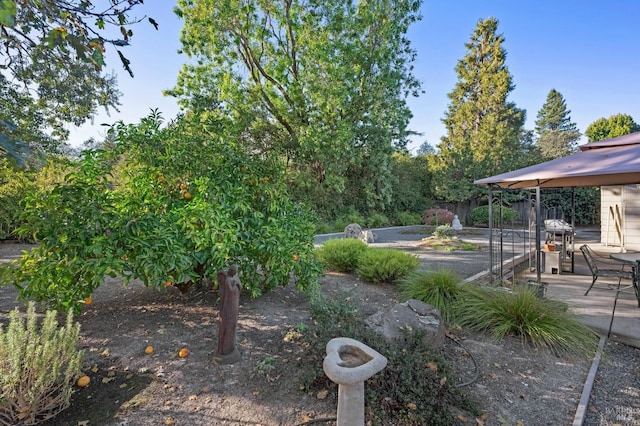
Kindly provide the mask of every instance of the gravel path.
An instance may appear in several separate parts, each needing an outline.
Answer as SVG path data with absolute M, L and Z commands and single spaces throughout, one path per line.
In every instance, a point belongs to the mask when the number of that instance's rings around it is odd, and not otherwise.
M 608 339 L 605 345 L 602 359 L 599 366 L 583 424 L 587 426 L 617 426 L 621 425 L 628 426 L 640 424 L 640 350 Z

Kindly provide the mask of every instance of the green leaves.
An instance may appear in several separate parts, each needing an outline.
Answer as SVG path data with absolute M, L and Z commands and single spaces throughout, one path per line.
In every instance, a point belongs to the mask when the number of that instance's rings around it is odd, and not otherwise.
M 94 48 L 91 55 L 91 59 L 94 64 L 98 70 L 102 69 L 102 67 L 107 64 L 105 64 L 104 58 L 102 50 L 98 49 L 99 48 Z
M 15 118 L 27 115 L 19 105 L 26 95 L 35 107 L 31 114 L 37 118 L 37 122 L 28 124 L 44 136 L 64 142 L 68 136 L 68 124 L 78 126 L 95 115 L 99 106 L 108 110 L 117 107 L 118 94 L 113 76 L 100 74 L 105 64 L 105 44 L 124 46 L 131 42 L 133 32 L 129 27 L 142 19 L 129 19 L 133 9 L 143 2 L 139 0 L 111 1 L 97 12 L 90 1 L 78 0 L 26 1 L 20 2 L 19 13 L 16 0 L 0 0 L 0 25 L 2 29 L 2 54 L 0 58 L 0 86 L 11 85 L 13 90 L 2 91 L 0 101 L 3 106 L 8 106 L 10 120 L 23 127 Z M 122 38 L 113 39 L 109 26 L 121 30 Z M 130 60 L 122 56 L 122 63 L 131 74 Z M 30 144 L 40 138 L 24 137 Z M 0 111 L 0 120 L 5 119 Z M 0 134 L 6 140 L 6 134 Z
M 14 27 L 16 24 L 16 18 L 17 10 L 15 1 L 9 0 L 0 0 L 0 25 L 3 26 Z
M 451 101 L 443 121 L 447 129 L 447 135 L 443 137 L 440 146 L 440 154 L 431 159 L 430 164 L 434 169 L 435 196 L 448 201 L 465 201 L 479 196 L 482 190 L 472 182 L 490 173 L 498 173 L 514 169 L 523 164 L 524 148 L 519 139 L 524 130 L 525 111 L 517 108 L 514 103 L 508 101 L 508 95 L 514 88 L 511 75 L 506 65 L 506 52 L 503 47 L 504 38 L 501 34 L 497 34 L 498 22 L 494 17 L 479 21 L 468 43 L 466 56 L 459 61 L 456 67 L 458 82 L 448 97 Z
M 562 157 L 575 152 L 576 148 L 576 144 L 581 135 L 577 129 L 576 124 L 571 122 L 570 116 L 570 112 L 567 108 L 564 97 L 556 90 L 552 89 L 547 96 L 547 100 L 538 113 L 536 122 L 537 144 L 542 156 L 542 160 L 549 160 Z
M 21 296 L 65 308 L 77 308 L 110 275 L 122 276 L 125 284 L 132 279 L 140 279 L 150 287 L 162 287 L 168 282 L 175 284 L 192 281 L 200 286 L 233 263 L 239 264 L 245 286 L 254 296 L 295 280 L 300 289 L 315 283 L 319 268 L 313 254 L 314 217 L 287 197 L 282 166 L 269 156 L 248 154 L 236 144 L 225 142 L 233 137 L 220 122 L 200 119 L 197 123 L 182 119 L 162 129 L 159 114 L 153 114 L 136 125 L 118 124 L 112 131 L 116 149 L 112 151 L 86 151 L 60 184 L 50 192 L 29 194 L 23 213 L 25 224 L 20 230 L 21 235 L 34 237 L 39 245 L 23 257 L 6 279 L 17 284 Z
M 621 136 L 635 132 L 640 131 L 640 127 L 629 114 L 618 114 L 610 116 L 609 118 L 600 118 L 589 125 L 585 131 L 585 134 L 588 138 L 590 142 L 600 141 Z
M 182 37 L 183 51 L 198 65 L 185 65 L 178 79 L 177 87 L 168 93 L 178 97 L 182 106 L 193 113 L 202 113 L 203 100 L 214 98 L 209 111 L 221 104 L 234 121 L 249 150 L 272 153 L 287 159 L 288 171 L 292 175 L 291 191 L 296 199 L 310 200 L 316 209 L 342 209 L 342 203 L 355 202 L 362 211 L 386 207 L 391 201 L 390 172 L 390 157 L 395 148 L 404 146 L 410 112 L 406 105 L 406 96 L 419 89 L 419 84 L 410 71 L 414 53 L 405 35 L 409 25 L 418 19 L 417 8 L 420 2 L 406 0 L 392 3 L 380 0 L 369 1 L 366 8 L 356 1 L 341 2 L 331 1 L 315 5 L 300 1 L 273 3 L 254 0 L 245 2 L 189 1 L 178 2 L 177 12 L 185 21 Z

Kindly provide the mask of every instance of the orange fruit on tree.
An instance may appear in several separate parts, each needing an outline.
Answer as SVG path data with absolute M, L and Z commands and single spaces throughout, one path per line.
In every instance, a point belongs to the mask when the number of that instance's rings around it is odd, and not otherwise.
M 181 358 L 186 358 L 189 354 L 189 350 L 187 348 L 183 348 L 178 352 L 178 356 Z
M 154 350 L 153 346 L 148 346 L 146 347 L 144 352 L 148 355 L 153 353 L 154 351 Z
M 81 388 L 84 388 L 88 386 L 90 382 L 90 377 L 86 375 L 83 375 L 77 380 L 76 385 Z
M 190 200 L 192 199 L 192 195 L 189 191 L 185 192 L 183 196 L 186 200 Z
M 90 297 L 88 297 L 84 299 L 84 303 L 88 305 L 90 305 L 92 302 L 92 298 Z
M 299 257 L 298 255 L 294 253 L 293 255 L 293 259 L 296 263 L 297 262 L 299 261 Z
M 167 287 L 172 285 L 172 282 L 169 280 L 165 282 L 165 286 Z

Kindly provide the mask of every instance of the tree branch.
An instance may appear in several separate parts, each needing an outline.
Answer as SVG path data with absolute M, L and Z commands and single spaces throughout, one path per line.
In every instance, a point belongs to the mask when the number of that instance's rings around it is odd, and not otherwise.
M 295 105 L 283 86 L 276 80 L 270 75 L 265 70 L 260 63 L 259 59 L 251 48 L 249 42 L 244 34 L 236 31 L 234 34 L 239 37 L 243 46 L 247 53 L 250 60 L 254 64 L 260 75 L 276 87 L 283 97 L 289 106 L 293 109 Z
M 268 110 L 280 124 L 284 127 L 291 136 L 295 136 L 295 132 L 293 128 L 289 123 L 279 112 L 264 89 L 263 85 L 257 70 L 256 65 L 251 59 L 250 47 L 243 43 L 238 46 L 238 51 L 253 80 L 259 88 L 260 95 Z M 234 34 L 240 36 L 232 29 L 229 30 Z

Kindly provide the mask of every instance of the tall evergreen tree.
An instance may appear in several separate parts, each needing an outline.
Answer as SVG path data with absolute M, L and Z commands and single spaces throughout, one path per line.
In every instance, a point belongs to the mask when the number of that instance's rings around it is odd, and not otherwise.
M 567 109 L 566 102 L 562 94 L 553 89 L 548 94 L 546 102 L 539 111 L 537 117 L 535 130 L 537 135 L 537 144 L 540 150 L 543 161 L 563 157 L 576 151 L 578 141 L 581 135 L 575 123 L 571 122 L 570 113 L 571 111 Z
M 466 47 L 469 53 L 457 63 L 458 82 L 449 96 L 450 104 L 443 120 L 448 134 L 441 139 L 439 155 L 433 159 L 435 193 L 441 199 L 448 201 L 463 201 L 471 199 L 479 195 L 483 189 L 472 183 L 476 179 L 516 168 L 523 164 L 522 145 L 519 138 L 524 134 L 525 111 L 516 107 L 514 103 L 507 101 L 508 94 L 515 88 L 511 75 L 505 63 L 506 52 L 502 45 L 504 41 L 503 35 L 497 34 L 498 20 L 494 18 L 480 20 Z
M 589 142 L 594 142 L 613 138 L 640 131 L 640 125 L 637 124 L 629 114 L 617 114 L 606 118 L 600 118 L 589 125 L 585 131 L 585 134 L 588 138 Z

